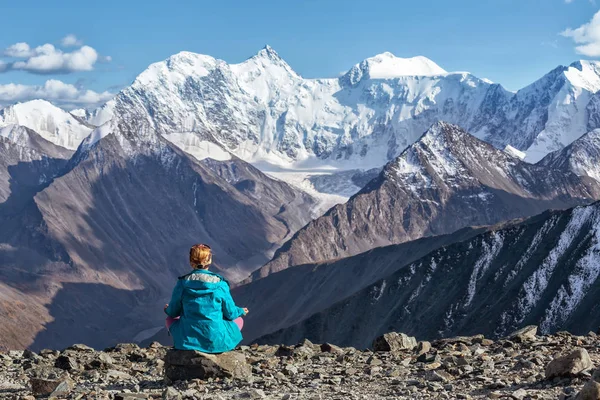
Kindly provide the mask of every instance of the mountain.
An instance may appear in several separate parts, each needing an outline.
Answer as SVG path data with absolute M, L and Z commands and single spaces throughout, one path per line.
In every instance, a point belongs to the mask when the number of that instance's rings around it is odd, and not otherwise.
M 572 173 L 526 163 L 472 136 L 457 126 L 444 123 L 436 123 L 422 137 L 386 166 L 380 175 L 369 183 L 346 203 L 335 206 L 324 215 L 312 221 L 298 232 L 276 252 L 273 260 L 252 274 L 251 279 L 256 279 L 292 266 L 349 256 L 380 246 L 409 241 L 424 236 L 450 233 L 466 226 L 491 225 L 504 220 L 534 215 L 549 208 L 566 208 L 600 198 L 600 183 L 587 177 L 579 177 Z
M 444 121 L 455 124 L 499 148 L 509 147 L 526 152 L 527 161 L 533 162 L 569 144 L 594 126 L 598 101 L 596 94 L 600 89 L 600 63 L 579 61 L 567 67 L 560 66 L 532 84 L 512 94 L 499 85 L 464 72 L 449 73 L 425 57 L 403 58 L 384 53 L 360 62 L 339 78 L 321 79 L 306 79 L 297 74 L 271 47 L 267 46 L 257 54 L 240 64 L 229 64 L 206 55 L 182 52 L 152 65 L 138 76 L 134 82 L 101 108 L 87 114 L 87 121 L 98 126 L 116 115 L 128 115 L 151 121 L 153 128 L 163 135 L 176 135 L 180 141 L 187 142 L 186 135 L 211 132 L 213 142 L 265 172 L 303 189 L 321 200 L 323 209 L 342 202 L 361 189 L 347 179 L 346 171 L 379 168 L 397 156 L 435 122 Z M 315 185 L 312 178 L 324 175 L 333 177 L 336 185 L 325 188 Z M 195 152 L 194 145 L 188 145 L 188 151 Z M 333 187 L 339 188 L 339 192 L 326 191 Z
M 600 182 L 600 128 L 589 132 L 573 142 L 568 146 L 561 150 L 550 154 L 540 161 L 540 165 L 572 172 L 579 176 L 586 176 L 594 179 Z
M 0 208 L 1 212 L 6 212 L 8 205 L 18 205 L 23 191 L 29 193 L 50 180 L 59 173 L 66 164 L 73 152 L 55 145 L 28 128 L 17 125 L 8 125 L 0 128 Z
M 337 175 L 339 193 L 324 192 L 310 181 L 313 176 L 332 175 L 349 170 L 380 168 L 417 140 L 424 131 L 435 122 L 444 121 L 455 124 L 499 148 L 511 147 L 525 152 L 528 161 L 535 162 L 550 152 L 560 150 L 585 133 L 599 126 L 595 116 L 599 110 L 600 64 L 581 60 L 568 66 L 559 66 L 537 81 L 515 93 L 465 72 L 447 72 L 426 57 L 400 58 L 386 52 L 359 62 L 339 78 L 307 79 L 299 75 L 271 47 L 267 46 L 243 63 L 230 64 L 206 55 L 183 52 L 151 65 L 113 99 L 94 111 L 76 110 L 65 116 L 73 120 L 71 128 L 77 132 L 56 143 L 74 149 L 86 134 L 78 134 L 82 120 L 96 127 L 119 115 L 147 120 L 159 134 L 172 135 L 185 144 L 189 135 L 210 133 L 212 142 L 243 160 L 320 198 L 325 208 L 344 201 L 361 188 Z M 31 124 L 18 122 L 42 133 L 48 129 L 53 136 L 55 129 L 46 128 L 47 119 L 36 116 Z M 197 152 L 193 142 L 186 151 Z
M 448 336 L 482 333 L 487 337 L 497 337 L 506 335 L 518 327 L 538 323 L 542 333 L 566 330 L 579 334 L 595 330 L 600 323 L 600 307 L 597 301 L 600 291 L 600 264 L 598 260 L 600 237 L 600 201 L 590 205 L 562 211 L 546 212 L 516 225 L 484 233 L 470 239 L 438 249 L 350 297 L 292 326 L 259 339 L 263 343 L 295 343 L 302 338 L 367 348 L 375 337 L 390 330 L 405 332 L 425 340 Z M 365 262 L 366 268 L 377 259 Z
M 460 231 L 449 234 L 418 239 L 410 242 L 373 249 L 355 256 L 329 262 L 303 265 L 287 269 L 245 285 L 235 287 L 232 291 L 232 295 L 238 304 L 242 304 L 252 311 L 244 318 L 244 334 L 245 342 L 249 343 L 261 336 L 292 325 L 313 315 L 348 297 L 379 280 L 388 276 L 405 266 L 417 260 L 438 248 L 456 242 L 469 239 L 489 228 L 466 228 Z
M 11 336 L 3 337 L 1 344 L 11 348 L 61 346 L 74 341 L 84 342 L 99 347 L 108 345 L 118 338 L 130 340 L 145 331 L 162 325 L 162 313 L 156 313 L 170 294 L 177 277 L 189 269 L 187 258 L 189 247 L 198 242 L 210 243 L 215 253 L 215 268 L 232 279 L 244 276 L 270 258 L 272 251 L 296 229 L 310 220 L 313 199 L 284 183 L 268 177 L 239 159 L 198 161 L 159 135 L 143 121 L 118 118 L 93 131 L 68 161 L 60 173 L 21 201 L 19 211 L 10 215 L 15 224 L 3 225 L 0 234 L 0 273 L 3 291 L 0 313 L 14 315 L 16 305 L 27 318 L 11 318 L 4 323 Z
M 68 149 L 75 150 L 85 137 L 89 135 L 93 128 L 92 126 L 61 109 L 44 100 L 34 100 L 23 103 L 19 103 L 12 105 L 0 110 L 0 127 L 11 125 L 19 125 L 24 126 L 34 131 L 50 142 L 54 144 Z

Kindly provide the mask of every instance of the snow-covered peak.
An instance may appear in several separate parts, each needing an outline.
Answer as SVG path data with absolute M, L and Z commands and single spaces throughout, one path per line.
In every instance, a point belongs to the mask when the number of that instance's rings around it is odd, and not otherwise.
M 582 136 L 571 144 L 563 149 L 550 154 L 540 161 L 539 164 L 550 167 L 570 171 L 579 176 L 587 176 L 600 181 L 600 129 L 595 129 Z
M 184 51 L 182 51 L 162 61 L 152 64 L 136 78 L 132 86 L 156 85 L 161 82 L 183 83 L 189 77 L 201 77 L 206 76 L 220 64 L 225 63 L 210 56 Z
M 39 134 L 45 139 L 57 145 L 71 150 L 76 149 L 83 139 L 93 130 L 79 121 L 75 117 L 66 111 L 44 100 L 33 100 L 22 103 L 18 103 L 0 110 L 0 126 L 15 125 L 21 125 L 33 130 Z
M 564 73 L 569 82 L 575 86 L 580 87 L 592 92 L 596 92 L 600 90 L 600 62 L 580 60 L 573 63 L 568 67 Z
M 265 47 L 259 51 L 255 57 L 262 58 L 266 58 L 275 61 L 280 61 L 282 60 L 278 53 L 270 46 L 269 45 L 265 45 Z
M 352 67 L 345 76 L 348 81 L 353 85 L 364 78 L 377 79 L 392 79 L 407 76 L 434 76 L 448 74 L 445 70 L 428 58 L 420 56 L 409 58 L 403 58 L 397 57 L 388 51 L 384 53 L 368 58 Z
M 284 84 L 288 83 L 290 79 L 296 80 L 301 78 L 278 54 L 274 49 L 267 45 L 254 56 L 241 63 L 230 65 L 231 69 L 235 75 L 239 77 L 242 84 L 254 82 L 259 79 L 263 85 L 267 83 L 271 85 Z M 270 80 L 270 82 L 265 82 L 265 80 Z
M 11 142 L 20 146 L 27 147 L 29 143 L 29 134 L 26 128 L 22 126 L 13 124 L 0 127 L 0 137 L 6 138 Z

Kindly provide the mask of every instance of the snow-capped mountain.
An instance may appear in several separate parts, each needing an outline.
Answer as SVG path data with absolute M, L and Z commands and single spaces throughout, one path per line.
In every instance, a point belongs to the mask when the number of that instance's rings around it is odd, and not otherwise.
M 295 343 L 305 338 L 315 342 L 329 342 L 361 348 L 369 346 L 375 337 L 390 330 L 407 333 L 426 340 L 461 335 L 483 334 L 487 337 L 502 337 L 522 326 L 533 324 L 538 325 L 543 333 L 567 330 L 576 334 L 583 334 L 596 329 L 600 322 L 600 306 L 598 302 L 598 293 L 600 289 L 600 260 L 598 255 L 600 239 L 600 202 L 563 211 L 545 212 L 519 224 L 484 233 L 467 240 L 442 247 L 421 258 L 402 267 L 396 272 L 322 311 L 298 323 L 257 340 L 269 343 Z M 393 246 L 339 261 L 352 265 L 354 258 L 360 257 L 363 262 L 360 268 L 368 268 L 401 247 Z M 322 265 L 323 269 L 336 266 Z M 327 281 L 320 281 L 321 285 L 327 285 Z
M 466 73 L 448 73 L 432 61 L 422 57 L 403 59 L 386 53 L 364 60 L 338 79 L 303 79 L 268 45 L 256 55 L 239 64 L 229 64 L 208 56 L 184 52 L 152 65 L 114 99 L 88 117 L 90 122 L 98 126 L 116 114 L 130 113 L 147 118 L 161 134 L 210 131 L 220 144 L 246 161 L 299 166 L 311 161 L 344 169 L 350 165 L 363 168 L 380 167 L 412 143 L 432 124 L 441 120 L 456 124 L 502 149 L 507 145 L 528 153 L 528 160 L 536 161 L 549 152 L 562 148 L 586 132 L 591 118 L 594 94 L 600 89 L 599 64 L 585 61 L 577 62 L 568 67 L 559 67 L 531 85 L 515 93 L 508 92 L 500 86 Z
M 472 136 L 457 126 L 439 122 L 433 125 L 422 137 L 386 166 L 378 177 L 370 182 L 346 203 L 331 208 L 325 215 L 312 221 L 279 249 L 271 261 L 253 274 L 252 279 L 263 277 L 291 266 L 349 256 L 380 246 L 413 240 L 424 236 L 450 233 L 466 226 L 488 225 L 515 218 L 530 216 L 550 208 L 564 208 L 600 199 L 600 182 L 578 176 L 573 173 L 526 163 Z
M 387 53 L 368 59 L 351 68 L 343 77 L 332 79 L 303 79 L 271 48 L 267 46 L 256 55 L 239 64 L 229 64 L 205 55 L 183 52 L 151 66 L 137 77 L 134 83 L 90 118 L 90 122 L 101 124 L 116 114 L 136 115 L 148 119 L 160 134 L 195 132 L 211 132 L 217 141 L 239 157 L 248 161 L 299 167 L 311 162 L 321 166 L 328 163 L 338 167 L 366 168 L 379 167 L 414 141 L 429 125 L 440 119 L 469 126 L 488 90 L 499 91 L 489 83 L 465 73 L 449 74 L 427 58 L 402 59 Z
M 64 167 L 73 153 L 46 140 L 32 130 L 23 126 L 15 125 L 7 125 L 0 128 L 0 215 L 6 215 L 23 206 L 22 202 L 27 200 L 26 197 L 51 180 Z M 8 229 L 6 223 L 2 229 Z
M 599 126 L 600 97 L 600 63 L 580 60 L 567 67 L 560 66 L 529 86 L 513 93 L 486 79 L 480 79 L 466 72 L 447 72 L 426 57 L 401 58 L 385 53 L 363 60 L 339 78 L 306 79 L 299 75 L 269 46 L 240 64 L 230 64 L 206 55 L 182 52 L 150 66 L 112 100 L 95 111 L 78 110 L 62 116 L 76 120 L 67 124 L 51 122 L 41 116 L 31 117 L 29 122 L 18 122 L 36 130 L 55 143 L 74 149 L 90 129 L 76 123 L 83 119 L 92 126 L 100 126 L 117 115 L 148 121 L 154 130 L 164 135 L 171 135 L 171 141 L 201 159 L 213 154 L 231 153 L 266 172 L 322 197 L 325 206 L 345 201 L 351 193 L 360 189 L 335 172 L 379 168 L 398 155 L 435 122 L 444 121 L 458 125 L 499 148 L 511 147 L 526 153 L 526 161 L 535 162 L 550 152 L 560 150 L 585 133 Z M 310 179 L 316 174 L 332 176 L 333 185 L 342 189 L 340 193 L 321 192 Z M 206 140 L 195 140 L 196 135 L 209 138 L 217 147 L 207 145 Z M 61 138 L 68 129 L 74 131 Z M 18 121 L 4 118 L 11 123 Z
M 44 100 L 35 100 L 13 105 L 0 110 L 0 127 L 11 125 L 21 125 L 33 130 L 50 142 L 62 147 L 73 150 L 89 135 L 93 127 L 79 120 L 69 113 L 59 108 Z
M 544 165 L 550 167 L 572 172 L 579 176 L 587 176 L 600 182 L 600 128 L 589 132 L 573 142 L 562 150 L 550 154 L 540 161 L 540 165 Z

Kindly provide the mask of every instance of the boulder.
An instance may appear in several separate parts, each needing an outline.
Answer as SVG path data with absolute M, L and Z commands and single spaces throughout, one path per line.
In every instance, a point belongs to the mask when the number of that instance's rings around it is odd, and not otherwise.
M 582 389 L 575 398 L 575 400 L 600 400 L 600 369 L 596 369 L 591 379 L 586 383 Z
M 427 341 L 419 341 L 415 350 L 417 356 L 427 353 L 431 350 L 431 343 Z
M 391 332 L 383 335 L 375 339 L 373 343 L 373 351 L 393 351 L 410 350 L 414 349 L 417 345 L 416 339 L 403 333 Z
M 329 343 L 325 343 L 320 346 L 321 351 L 325 353 L 330 353 L 343 354 L 344 352 L 345 351 L 341 348 L 332 344 Z
M 197 351 L 177 350 L 169 350 L 165 357 L 165 378 L 166 382 L 182 381 L 194 379 L 223 378 L 227 377 L 230 378 L 245 379 L 251 376 L 251 368 L 243 354 L 239 352 L 231 352 L 219 354 L 208 354 Z
M 593 367 L 593 366 L 588 353 L 584 348 L 579 348 L 574 350 L 566 356 L 557 357 L 548 364 L 546 368 L 545 375 L 548 380 L 554 377 L 572 376 L 576 375 Z
M 60 355 L 55 361 L 54 367 L 67 371 L 70 371 L 79 369 L 79 367 L 77 361 L 72 357 L 68 355 Z
M 535 340 L 538 328 L 536 325 L 529 325 L 514 332 L 507 337 L 510 340 L 519 343 Z
M 71 382 L 68 373 L 58 368 L 48 367 L 41 367 L 32 370 L 30 373 L 30 383 L 33 395 L 63 395 L 69 392 L 71 388 Z

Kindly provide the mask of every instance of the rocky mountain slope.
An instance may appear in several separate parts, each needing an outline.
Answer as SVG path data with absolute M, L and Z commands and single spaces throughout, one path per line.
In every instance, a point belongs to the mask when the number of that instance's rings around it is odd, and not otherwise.
M 540 165 L 572 172 L 580 176 L 587 176 L 600 182 L 600 129 L 596 129 L 587 133 L 562 150 L 550 154 L 540 161 Z
M 495 341 L 478 336 L 449 338 L 434 342 L 416 342 L 414 338 L 391 333 L 385 335 L 381 342 L 392 347 L 378 346 L 376 351 L 342 348 L 328 344 L 318 345 L 305 341 L 295 346 L 252 346 L 215 356 L 200 353 L 186 354 L 171 351 L 155 343 L 144 349 L 132 344 L 120 344 L 100 352 L 82 345 L 73 345 L 61 351 L 44 350 L 39 353 L 16 351 L 0 353 L 0 391 L 6 397 L 30 400 L 43 395 L 57 398 L 74 399 L 92 397 L 122 400 L 161 398 L 170 400 L 183 399 L 221 400 L 226 399 L 429 399 L 561 399 L 596 400 L 600 387 L 600 340 L 594 332 L 581 336 L 574 336 L 566 332 L 551 336 L 537 336 L 533 327 L 524 332 Z M 181 370 L 181 380 L 174 381 L 163 378 L 173 375 L 173 366 L 187 360 L 188 364 Z M 195 365 L 189 364 L 192 355 Z
M 587 203 L 600 197 L 599 182 L 587 177 L 578 177 L 574 173 L 526 163 L 477 139 L 455 125 L 436 123 L 419 140 L 386 166 L 378 178 L 373 180 L 346 203 L 334 207 L 321 217 L 311 222 L 279 249 L 271 261 L 253 274 L 251 279 L 256 279 L 292 266 L 349 256 L 380 246 L 412 240 L 424 236 L 450 233 L 465 226 L 489 225 L 505 220 L 534 215 L 549 208 L 562 208 Z
M 600 326 L 600 310 L 597 300 L 600 288 L 599 244 L 600 240 L 600 201 L 590 205 L 562 211 L 546 212 L 510 227 L 484 233 L 468 240 L 440 248 L 348 298 L 315 315 L 290 327 L 259 339 L 263 343 L 292 343 L 302 338 L 318 341 L 327 341 L 360 347 L 368 346 L 375 337 L 389 330 L 403 331 L 425 339 L 431 339 L 458 334 L 467 335 L 477 332 L 492 337 L 504 336 L 513 329 L 529 324 L 539 324 L 543 333 L 565 330 L 583 334 Z
M 415 261 L 438 248 L 455 242 L 468 239 L 486 230 L 487 228 L 471 229 L 467 228 L 452 234 L 430 237 L 396 245 L 377 248 L 358 255 L 330 262 L 315 264 L 308 264 L 291 268 L 255 281 L 249 284 L 238 286 L 232 290 L 232 295 L 238 304 L 242 304 L 253 311 L 245 317 L 244 333 L 246 342 L 250 342 L 258 337 L 289 326 L 331 306 L 379 280 L 388 276 L 410 263 Z M 163 343 L 170 343 L 161 336 Z
M 187 258 L 189 247 L 198 242 L 210 243 L 215 252 L 215 267 L 230 278 L 241 277 L 267 260 L 274 248 L 289 235 L 291 230 L 303 225 L 311 218 L 312 199 L 286 184 L 272 179 L 237 158 L 227 161 L 197 160 L 183 152 L 139 121 L 120 120 L 103 126 L 85 140 L 60 174 L 19 202 L 22 206 L 11 218 L 16 223 L 2 226 L 0 238 L 2 284 L 11 289 L 2 293 L 1 311 L 11 316 L 5 323 L 13 335 L 2 338 L 0 344 L 14 348 L 30 347 L 36 349 L 51 345 L 60 346 L 75 340 L 102 347 L 118 338 L 129 340 L 149 329 L 162 325 L 162 316 L 155 312 L 170 294 L 177 277 L 189 269 Z M 21 318 L 13 314 L 18 309 L 31 317 Z

